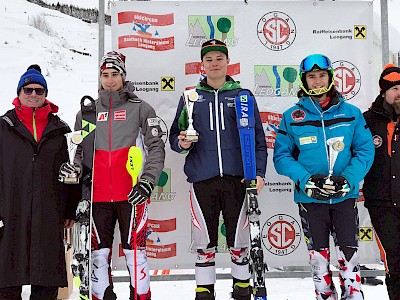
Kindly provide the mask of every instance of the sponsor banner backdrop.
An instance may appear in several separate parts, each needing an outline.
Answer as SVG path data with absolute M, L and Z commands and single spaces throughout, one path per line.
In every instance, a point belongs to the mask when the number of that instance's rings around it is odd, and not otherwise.
M 180 96 L 184 90 L 194 87 L 204 76 L 200 59 L 200 45 L 210 38 L 224 39 L 229 49 L 230 63 L 228 74 L 232 76 L 255 94 L 263 122 L 269 155 L 265 188 L 259 196 L 263 245 L 268 266 L 308 266 L 308 258 L 297 207 L 293 201 L 293 184 L 291 180 L 276 173 L 272 160 L 275 137 L 283 112 L 297 101 L 296 95 L 299 88 L 298 66 L 304 57 L 313 53 L 322 53 L 331 58 L 335 71 L 335 85 L 348 101 L 365 111 L 374 98 L 373 65 L 373 50 L 372 5 L 366 1 L 252 1 L 247 4 L 243 1 L 206 2 L 202 1 L 121 1 L 112 3 L 112 48 L 126 55 L 127 79 L 134 83 L 136 94 L 156 108 L 166 144 L 166 158 L 165 169 L 151 199 L 147 251 L 152 269 L 181 269 L 194 268 L 195 256 L 191 239 L 191 219 L 189 203 L 189 187 L 183 169 L 185 156 L 171 151 L 168 142 L 169 132 Z M 361 224 L 359 231 L 361 262 L 366 263 L 377 263 L 379 257 L 367 211 L 361 203 L 359 207 Z M 221 217 L 217 262 L 219 267 L 229 267 L 230 261 L 224 238 L 224 225 Z M 117 255 L 120 251 L 114 251 L 114 268 L 125 269 L 124 258 Z M 124 119 L 124 112 L 116 112 L 116 117 Z

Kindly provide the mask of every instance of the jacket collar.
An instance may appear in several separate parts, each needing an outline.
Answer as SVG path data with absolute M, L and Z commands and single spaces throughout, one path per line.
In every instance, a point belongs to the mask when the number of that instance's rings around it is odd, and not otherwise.
M 112 91 L 104 90 L 102 87 L 99 92 L 99 96 L 101 104 L 105 107 L 108 108 L 112 105 L 113 107 L 117 107 L 125 103 L 129 100 L 131 99 L 135 100 L 139 100 L 138 96 L 133 92 L 135 89 L 135 87 L 132 82 L 128 81 L 126 81 L 122 89 L 118 91 Z
M 218 91 L 232 90 L 236 89 L 241 88 L 240 83 L 239 81 L 235 81 L 232 77 L 228 76 L 226 76 L 226 82 Z M 212 92 L 216 90 L 215 89 L 207 84 L 207 77 L 205 77 L 201 82 L 197 84 L 196 89 L 208 91 Z
M 319 113 L 319 114 L 323 112 L 323 110 L 318 102 L 317 102 L 310 97 L 308 96 L 302 96 L 296 104 L 297 105 L 302 107 L 310 111 L 310 112 Z M 325 111 L 331 111 L 335 109 L 344 102 L 344 99 L 342 95 L 337 92 L 336 94 L 332 96 L 330 101 L 331 105 L 331 107 L 327 110 Z
M 370 110 L 375 113 L 387 119 L 391 120 L 395 120 L 398 118 L 397 117 L 393 108 L 388 104 L 387 103 L 381 95 L 378 95 L 373 103 L 369 109 Z

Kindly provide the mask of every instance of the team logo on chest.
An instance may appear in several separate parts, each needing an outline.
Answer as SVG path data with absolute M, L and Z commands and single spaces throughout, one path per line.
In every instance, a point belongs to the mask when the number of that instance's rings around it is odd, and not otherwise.
M 107 121 L 108 119 L 108 112 L 99 112 L 97 115 L 97 121 Z
M 303 110 L 299 109 L 298 109 L 294 111 L 293 111 L 291 115 L 292 119 L 297 122 L 299 122 L 303 120 L 306 116 L 306 114 Z
M 114 114 L 114 120 L 117 121 L 126 120 L 126 110 L 118 110 L 120 111 L 115 111 Z
M 373 137 L 373 141 L 375 148 L 378 148 L 382 146 L 383 141 L 382 137 L 378 135 L 374 135 Z

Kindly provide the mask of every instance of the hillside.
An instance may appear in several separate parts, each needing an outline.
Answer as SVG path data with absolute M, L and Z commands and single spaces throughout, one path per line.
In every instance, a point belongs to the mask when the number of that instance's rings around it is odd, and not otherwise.
M 0 4 L 0 52 L 4 55 L 1 66 L 4 88 L 0 90 L 0 98 L 3 104 L 0 109 L 0 115 L 12 107 L 11 102 L 16 96 L 16 88 L 20 77 L 29 65 L 35 63 L 40 65 L 48 83 L 49 90 L 48 99 L 60 107 L 60 116 L 73 127 L 75 115 L 79 108 L 79 102 L 82 96 L 87 94 L 97 96 L 98 74 L 98 25 L 84 22 L 53 10 L 43 8 L 23 0 L 2 0 Z M 105 51 L 111 50 L 111 29 L 106 26 Z M 35 20 L 41 27 L 46 28 L 47 34 L 31 26 Z M 82 52 L 88 55 L 83 55 L 77 52 Z

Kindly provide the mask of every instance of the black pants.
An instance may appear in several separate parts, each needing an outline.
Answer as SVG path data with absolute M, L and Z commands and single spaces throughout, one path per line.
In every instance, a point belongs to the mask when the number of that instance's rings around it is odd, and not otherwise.
M 299 203 L 299 213 L 302 221 L 302 225 L 304 234 L 307 238 L 307 242 L 308 250 L 318 250 L 326 248 L 329 248 L 329 235 L 332 235 L 335 245 L 340 246 L 358 247 L 358 241 L 357 235 L 358 231 L 358 211 L 355 203 L 355 199 L 349 199 L 336 204 L 314 203 Z
M 400 300 L 400 208 L 380 207 L 373 206 L 368 208 L 371 220 L 376 233 L 379 239 L 380 245 L 380 249 L 382 258 L 385 262 L 387 269 L 386 283 L 390 300 Z
M 58 291 L 58 287 L 50 287 L 44 286 L 32 285 L 31 288 L 31 293 L 30 300 L 57 300 Z M 15 286 L 17 287 L 1 288 L 0 289 L 0 300 L 20 300 L 23 298 L 21 297 L 22 291 L 22 286 Z

